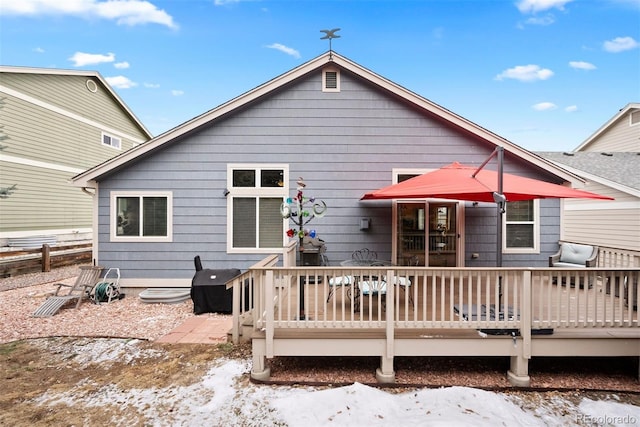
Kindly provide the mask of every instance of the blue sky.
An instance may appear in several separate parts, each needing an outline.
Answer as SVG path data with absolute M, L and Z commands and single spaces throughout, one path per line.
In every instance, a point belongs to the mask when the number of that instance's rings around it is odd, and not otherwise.
M 158 135 L 329 50 L 328 40 L 322 40 L 322 29 L 340 28 L 332 42 L 333 50 L 384 77 L 531 151 L 564 151 L 574 149 L 630 102 L 640 102 L 640 0 L 469 0 L 465 1 L 301 0 L 0 0 L 0 61 L 1 65 L 96 70 L 104 76 L 124 101 L 154 135 Z

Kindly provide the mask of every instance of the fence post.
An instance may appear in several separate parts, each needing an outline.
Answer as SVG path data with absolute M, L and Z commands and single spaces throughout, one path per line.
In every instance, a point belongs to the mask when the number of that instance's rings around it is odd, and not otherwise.
M 51 268 L 50 250 L 50 246 L 47 244 L 43 244 L 42 247 L 42 272 L 50 272 Z

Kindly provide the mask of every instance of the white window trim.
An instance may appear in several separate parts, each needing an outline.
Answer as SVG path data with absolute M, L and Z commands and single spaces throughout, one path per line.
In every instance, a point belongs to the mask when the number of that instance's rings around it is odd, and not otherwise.
M 105 132 L 102 132 L 101 137 L 101 144 L 104 146 L 120 151 L 122 146 L 122 140 L 121 138 Z M 118 142 L 118 146 L 117 147 L 113 145 L 104 143 L 105 136 L 109 137 L 112 141 L 115 140 L 119 141 Z
M 533 228 L 534 226 L 533 235 L 533 247 L 527 248 L 507 248 L 507 227 L 506 212 L 504 215 L 502 223 L 502 250 L 504 254 L 540 254 L 540 224 L 541 220 L 540 215 L 540 203 L 538 199 L 534 199 L 533 202 L 534 215 Z M 513 223 L 524 223 L 523 221 Z
M 110 242 L 173 242 L 172 238 L 173 232 L 172 228 L 173 222 L 173 193 L 164 191 L 163 192 L 143 191 L 114 191 L 110 193 Z M 117 197 L 167 197 L 167 236 L 117 236 L 117 220 L 118 216 L 117 207 Z
M 324 68 L 322 71 L 322 91 L 325 92 L 340 92 L 340 72 L 338 68 L 332 67 L 327 67 L 329 68 Z M 335 72 L 336 74 L 336 88 L 327 88 L 326 81 L 326 73 L 329 72 Z
M 232 254 L 271 254 L 275 251 L 282 251 L 288 240 L 284 231 L 282 234 L 282 247 L 278 248 L 237 248 L 233 247 L 233 197 L 251 197 L 255 198 L 266 197 L 282 197 L 283 201 L 288 197 L 289 191 L 289 164 L 273 164 L 251 163 L 249 164 L 227 164 L 227 189 L 229 192 L 227 196 L 227 253 Z M 283 172 L 283 187 L 233 187 L 233 171 L 238 169 L 248 169 L 257 171 L 265 169 L 268 170 L 281 169 Z M 288 229 L 289 220 L 283 218 L 283 230 Z
M 630 126 L 635 126 L 640 125 L 640 120 L 639 120 L 634 123 L 633 119 L 634 115 L 640 116 L 640 110 L 634 110 L 636 111 L 631 111 L 629 115 L 629 122 Z

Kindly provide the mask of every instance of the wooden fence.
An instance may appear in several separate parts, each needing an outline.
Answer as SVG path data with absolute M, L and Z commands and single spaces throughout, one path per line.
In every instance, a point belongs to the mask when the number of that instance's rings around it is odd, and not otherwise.
M 82 244 L 58 245 L 51 246 L 47 244 L 43 244 L 41 248 L 17 250 L 0 252 L 0 278 L 5 278 L 29 273 L 40 272 L 47 272 L 54 268 L 86 263 L 91 263 L 92 259 L 92 243 L 84 243 Z

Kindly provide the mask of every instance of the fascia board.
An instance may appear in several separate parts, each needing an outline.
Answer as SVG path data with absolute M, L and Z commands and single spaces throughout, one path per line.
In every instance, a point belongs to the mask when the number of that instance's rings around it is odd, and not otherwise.
M 624 107 L 614 116 L 597 130 L 582 143 L 576 148 L 572 151 L 582 151 L 594 141 L 598 138 L 615 123 L 621 118 L 625 116 L 630 111 L 636 109 L 640 109 L 640 103 L 629 103 Z

